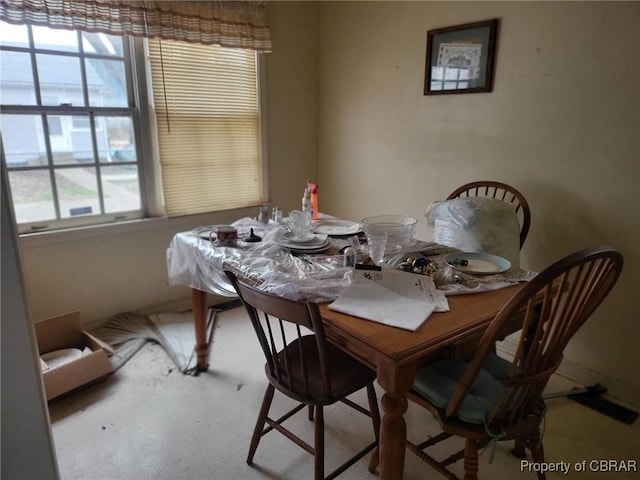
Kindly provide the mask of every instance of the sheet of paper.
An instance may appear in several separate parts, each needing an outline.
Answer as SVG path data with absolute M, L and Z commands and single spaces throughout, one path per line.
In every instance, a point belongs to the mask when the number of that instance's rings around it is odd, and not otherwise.
M 434 310 L 435 305 L 402 296 L 362 276 L 357 276 L 334 303 L 329 304 L 329 309 L 392 326 L 414 331 L 427 319 Z
M 444 292 L 437 289 L 431 277 L 427 276 L 404 272 L 397 270 L 387 270 L 383 269 L 382 271 L 358 270 L 354 271 L 354 278 L 363 277 L 394 292 L 399 295 L 418 301 L 434 304 L 436 312 L 442 312 L 449 311 L 449 306 Z

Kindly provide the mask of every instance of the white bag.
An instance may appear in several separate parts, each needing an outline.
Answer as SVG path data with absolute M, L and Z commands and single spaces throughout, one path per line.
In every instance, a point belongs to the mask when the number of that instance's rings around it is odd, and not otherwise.
M 500 256 L 510 261 L 513 267 L 519 267 L 520 236 L 520 227 L 514 205 L 510 203 L 488 197 L 463 197 L 450 200 L 434 202 L 428 210 L 428 223 L 433 226 L 433 242 L 459 249 L 465 252 L 484 252 Z

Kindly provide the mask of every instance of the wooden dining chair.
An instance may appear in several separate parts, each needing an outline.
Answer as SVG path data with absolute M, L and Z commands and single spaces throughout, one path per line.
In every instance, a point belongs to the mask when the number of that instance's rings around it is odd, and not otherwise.
M 377 449 L 379 437 L 380 417 L 376 394 L 374 388 L 375 372 L 333 345 L 327 342 L 321 317 L 317 304 L 290 300 L 261 291 L 243 282 L 232 271 L 225 271 L 247 311 L 266 359 L 265 372 L 269 383 L 266 390 L 250 444 L 247 463 L 251 465 L 261 437 L 275 429 L 314 456 L 314 480 L 324 479 L 324 406 L 341 402 L 372 418 L 374 440 L 325 478 L 333 479 L 374 449 L 369 465 L 369 471 L 373 473 L 377 464 Z M 308 407 L 309 419 L 314 421 L 314 447 L 309 444 L 281 424 L 304 407 Z M 300 403 L 278 419 L 269 418 L 269 411 L 276 390 Z M 369 411 L 346 397 L 366 387 Z
M 476 181 L 461 186 L 454 190 L 446 199 L 450 200 L 461 197 L 489 197 L 514 204 L 516 214 L 520 225 L 520 248 L 521 250 L 527 237 L 531 221 L 531 214 L 529 206 L 524 196 L 518 190 L 511 186 L 503 183 L 492 181 Z
M 618 251 L 607 247 L 578 251 L 562 259 L 544 270 L 528 283 L 505 304 L 483 335 L 474 354 L 468 359 L 445 358 L 419 370 L 407 398 L 430 411 L 441 426 L 442 433 L 420 444 L 408 442 L 408 448 L 422 460 L 449 479 L 457 479 L 446 467 L 464 457 L 464 480 L 477 480 L 478 462 L 478 450 L 492 442 L 516 440 L 514 454 L 523 458 L 525 448 L 530 450 L 534 462 L 544 462 L 544 454 L 540 432 L 540 425 L 546 410 L 542 395 L 545 386 L 562 361 L 564 348 L 572 337 L 611 291 L 621 272 L 624 258 Z M 501 338 L 504 327 L 516 318 L 522 326 L 514 357 L 510 362 L 495 354 L 493 347 L 496 341 Z M 437 460 L 425 451 L 450 436 L 462 437 L 466 440 L 464 449 L 444 460 Z M 544 473 L 538 473 L 538 479 L 545 479 Z

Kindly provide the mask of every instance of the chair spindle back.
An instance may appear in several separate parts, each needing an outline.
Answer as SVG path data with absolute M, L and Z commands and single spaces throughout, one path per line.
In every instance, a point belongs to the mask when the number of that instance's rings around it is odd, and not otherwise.
M 326 339 L 320 313 L 317 304 L 293 301 L 261 291 L 252 286 L 243 283 L 231 272 L 227 271 L 226 274 L 238 293 L 247 311 L 265 357 L 270 376 L 276 379 L 278 384 L 291 394 L 303 397 L 309 397 L 311 382 L 317 383 L 316 379 L 309 379 L 309 353 L 301 349 L 314 349 L 317 354 L 313 361 L 317 361 L 321 377 L 324 392 L 327 397 L 331 396 L 331 385 L 330 374 L 326 357 Z M 292 342 L 297 342 L 297 351 L 287 348 Z
M 623 266 L 623 257 L 617 250 L 606 247 L 577 252 L 553 264 L 535 277 L 502 308 L 485 333 L 447 409 L 447 416 L 453 415 L 467 392 L 488 353 L 499 339 L 506 323 L 511 319 L 523 316 L 524 321 L 509 375 L 501 381 L 504 387 L 500 401 L 492 416 L 505 425 L 511 425 L 533 415 L 541 405 L 541 395 L 550 377 L 560 365 L 565 347 L 569 341 L 609 293 L 619 277 Z

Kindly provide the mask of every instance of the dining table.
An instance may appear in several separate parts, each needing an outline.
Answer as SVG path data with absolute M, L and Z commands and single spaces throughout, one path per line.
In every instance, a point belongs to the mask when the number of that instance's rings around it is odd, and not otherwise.
M 314 256 L 288 248 L 279 242 L 284 227 L 276 223 L 260 224 L 249 217 L 234 223 L 241 239 L 252 229 L 263 238 L 261 242 L 252 243 L 240 241 L 235 247 L 218 247 L 211 233 L 217 226 L 208 226 L 175 235 L 167 251 L 168 280 L 171 285 L 185 285 L 190 287 L 195 331 L 195 350 L 200 370 L 208 370 L 207 314 L 209 294 L 226 297 L 236 297 L 235 293 L 223 270 L 231 270 L 244 281 L 265 290 L 293 299 L 318 302 L 327 338 L 330 342 L 376 371 L 377 382 L 383 391 L 381 399 L 382 417 L 379 448 L 379 479 L 401 479 L 403 475 L 407 430 L 404 416 L 408 406 L 406 394 L 412 387 L 416 370 L 439 354 L 479 338 L 501 308 L 535 273 L 514 268 L 499 275 L 487 275 L 461 282 L 445 281 L 451 278 L 450 266 L 439 263 L 443 273 L 438 288 L 445 291 L 449 311 L 435 311 L 414 331 L 367 320 L 331 309 L 330 305 L 347 287 L 351 280 L 351 269 L 343 267 L 341 250 L 353 243 L 357 228 L 348 231 L 348 235 L 329 236 L 327 250 Z M 385 257 L 386 268 L 394 268 L 409 255 L 424 255 L 439 259 L 452 250 L 448 247 L 413 239 L 401 251 Z

